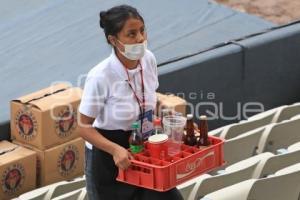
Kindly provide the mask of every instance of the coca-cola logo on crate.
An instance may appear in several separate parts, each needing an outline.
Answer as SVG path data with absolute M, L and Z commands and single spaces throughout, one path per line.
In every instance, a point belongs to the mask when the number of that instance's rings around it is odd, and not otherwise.
M 68 108 L 61 110 L 58 115 L 58 119 L 56 121 L 56 131 L 58 135 L 58 136 L 62 137 L 66 137 L 72 134 L 76 127 L 76 115 L 75 111 L 70 111 L 70 109 Z
M 73 172 L 76 168 L 77 161 L 79 160 L 79 152 L 76 146 L 74 145 L 69 145 L 63 149 L 59 156 L 57 165 L 59 173 L 63 176 L 67 176 Z
M 205 156 L 194 159 L 191 159 L 190 161 L 178 164 L 176 167 L 176 180 L 179 180 L 188 176 L 192 174 L 196 171 L 201 167 L 204 168 L 200 170 L 204 170 L 210 166 L 206 166 L 206 164 L 205 160 L 210 157 L 214 157 L 215 153 L 216 152 L 212 151 L 205 154 Z
M 25 174 L 24 167 L 20 164 L 15 164 L 7 168 L 6 169 L 2 175 L 2 178 L 1 183 L 3 192 L 7 194 L 12 194 L 18 192 L 19 190 L 22 186 L 25 178 Z
M 31 140 L 36 136 L 37 130 L 37 121 L 35 117 L 32 113 L 32 112 L 24 110 L 19 110 L 17 113 L 15 120 L 15 124 L 17 128 L 19 135 L 26 140 Z

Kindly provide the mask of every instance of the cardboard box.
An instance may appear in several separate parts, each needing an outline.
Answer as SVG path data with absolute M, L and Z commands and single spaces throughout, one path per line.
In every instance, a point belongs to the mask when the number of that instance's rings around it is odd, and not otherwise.
M 26 143 L 36 147 L 42 150 L 55 146 L 55 145 L 64 143 L 78 137 L 77 120 L 77 109 L 81 99 L 82 90 L 79 88 L 72 88 L 65 84 L 57 84 L 39 91 L 19 98 L 15 100 L 11 101 L 11 130 L 12 140 L 16 140 L 22 143 Z
M 158 101 L 157 106 L 157 113 L 160 117 L 161 110 L 166 108 L 174 110 L 183 114 L 184 117 L 186 114 L 186 108 L 187 104 L 186 100 L 183 99 L 179 97 L 172 94 L 167 95 L 159 93 L 157 93 L 156 92 Z
M 84 149 L 85 143 L 82 138 L 78 138 L 68 142 L 46 150 L 41 150 L 31 146 L 27 144 L 22 144 L 17 141 L 12 141 L 17 144 L 21 145 L 34 151 L 37 153 L 37 186 L 39 187 L 51 184 L 57 182 L 65 180 L 69 180 L 84 174 L 84 155 L 85 157 Z
M 36 187 L 36 153 L 33 151 L 24 148 L 15 144 L 13 144 L 7 141 L 0 141 L 0 176 L 1 180 L 0 195 L 0 199 L 3 200 L 10 199 L 18 196 L 23 193 L 30 191 Z

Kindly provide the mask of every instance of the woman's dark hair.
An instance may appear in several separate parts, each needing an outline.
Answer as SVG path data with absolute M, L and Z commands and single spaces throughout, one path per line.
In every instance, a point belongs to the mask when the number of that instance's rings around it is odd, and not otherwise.
M 112 35 L 115 36 L 121 31 L 124 26 L 125 22 L 130 18 L 135 18 L 141 20 L 144 24 L 144 20 L 142 17 L 138 12 L 137 9 L 128 5 L 119 5 L 121 6 L 117 6 L 113 7 L 106 11 L 101 11 L 99 15 L 100 17 L 100 27 L 104 29 L 104 32 L 108 43 L 110 43 L 108 39 L 108 35 Z

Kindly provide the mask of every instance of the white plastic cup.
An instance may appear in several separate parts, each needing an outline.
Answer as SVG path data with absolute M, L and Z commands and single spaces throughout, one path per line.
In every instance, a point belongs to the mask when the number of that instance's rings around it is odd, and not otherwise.
M 168 137 L 176 141 L 182 141 L 182 137 L 184 132 L 184 128 L 186 124 L 186 120 L 188 120 L 184 117 L 175 115 L 170 115 L 165 117 L 164 117 L 163 121 L 164 127 L 164 133 L 168 135 Z
M 164 129 L 164 133 L 167 134 L 170 139 L 170 142 L 173 143 L 170 147 L 168 151 L 169 151 L 169 155 L 175 154 L 179 152 L 181 148 L 183 133 L 184 135 L 184 128 L 186 124 L 186 120 L 187 120 L 185 117 L 176 115 L 171 115 L 164 117 L 163 121 Z
M 168 145 L 167 147 L 168 136 L 165 134 L 155 134 L 157 135 L 153 135 L 148 138 L 148 146 L 149 152 L 151 156 L 151 157 L 163 160 L 168 157 Z

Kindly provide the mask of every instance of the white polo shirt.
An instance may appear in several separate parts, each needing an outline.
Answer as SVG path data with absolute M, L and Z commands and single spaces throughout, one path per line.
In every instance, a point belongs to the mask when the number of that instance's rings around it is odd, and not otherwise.
M 95 119 L 93 126 L 101 129 L 114 130 L 130 130 L 133 122 L 137 120 L 140 113 L 139 105 L 128 83 L 128 77 L 125 68 L 115 54 L 114 49 L 111 55 L 93 68 L 89 72 L 87 76 L 81 101 L 79 108 L 79 112 Z M 139 99 L 142 100 L 141 66 L 143 69 L 143 73 L 145 97 L 146 110 L 154 110 L 156 105 L 156 90 L 159 84 L 158 81 L 156 60 L 153 54 L 148 49 L 140 61 L 140 65 L 136 68 L 128 71 L 130 82 Z M 86 142 L 86 146 L 91 149 L 92 145 Z

